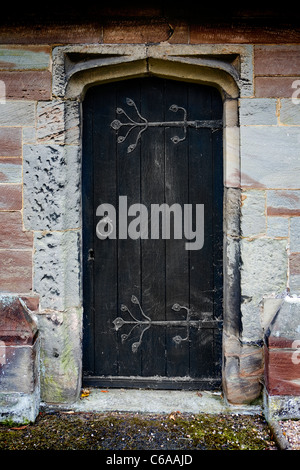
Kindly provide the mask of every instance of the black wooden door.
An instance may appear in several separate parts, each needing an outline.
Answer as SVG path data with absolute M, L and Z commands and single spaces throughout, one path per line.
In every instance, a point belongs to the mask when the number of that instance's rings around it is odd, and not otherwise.
M 219 92 L 211 87 L 150 77 L 112 83 L 91 88 L 87 93 L 83 107 L 83 272 L 84 316 L 84 352 L 83 356 L 84 384 L 106 387 L 111 386 L 164 388 L 217 389 L 221 382 L 222 282 L 222 209 L 223 201 L 222 138 L 222 101 Z M 167 209 L 165 219 L 157 217 L 157 210 L 163 203 Z M 111 211 L 103 212 L 103 204 L 110 204 Z M 191 222 L 192 234 L 186 229 Z M 163 222 L 170 230 L 164 231 Z

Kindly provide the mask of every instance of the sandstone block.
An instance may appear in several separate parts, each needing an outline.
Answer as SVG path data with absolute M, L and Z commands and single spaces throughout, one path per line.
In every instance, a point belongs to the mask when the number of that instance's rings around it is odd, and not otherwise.
M 277 125 L 276 106 L 276 99 L 258 98 L 244 98 L 240 100 L 240 125 Z
M 0 46 L 0 70 L 39 70 L 48 69 L 50 65 L 50 58 L 51 50 L 50 46 L 17 46 L 12 45 L 8 46 Z
M 20 293 L 26 293 L 31 291 L 32 287 L 32 250 L 2 250 L 0 256 L 0 288 L 2 292 Z
M 256 77 L 254 81 L 255 91 L 255 96 L 258 98 L 291 98 L 293 91 L 292 85 L 295 80 L 299 79 L 298 75 L 291 77 L 270 76 L 266 77 L 260 76 Z
M 251 240 L 243 239 L 241 242 L 241 255 L 242 259 L 241 276 L 241 287 L 243 296 L 251 297 L 255 296 L 261 299 L 266 295 L 273 293 L 280 293 L 285 290 L 287 281 L 287 245 L 286 240 L 261 238 Z
M 267 192 L 267 213 L 268 217 L 272 216 L 283 217 L 296 216 L 300 216 L 300 191 L 277 191 L 271 190 Z
M 35 268 L 34 273 L 34 290 L 40 294 L 40 304 L 42 309 L 63 310 L 69 307 L 80 305 L 81 301 L 80 269 L 80 260 L 73 254 L 79 252 L 78 246 L 80 245 L 80 232 L 74 230 L 62 232 L 36 233 L 34 243 L 34 264 Z
M 24 224 L 27 230 L 60 230 L 71 229 L 79 227 L 81 223 L 80 218 L 80 207 L 81 193 L 80 180 L 81 176 L 80 167 L 80 158 L 79 147 L 75 146 L 45 145 L 28 145 L 23 145 L 23 175 L 24 187 L 23 191 L 24 201 Z
M 32 101 L 10 101 L 6 99 L 5 103 L 0 105 L 0 126 L 35 126 L 35 103 Z
M 0 249 L 28 249 L 32 248 L 33 242 L 33 236 L 31 232 L 27 232 L 23 231 L 22 221 L 22 217 L 21 212 L 11 212 L 5 211 L 0 213 Z
M 251 190 L 253 191 L 245 191 L 242 193 L 241 216 L 241 232 L 243 237 L 249 237 L 261 235 L 266 233 L 265 201 L 265 191 Z
M 249 126 L 240 128 L 241 136 L 241 181 L 242 187 L 257 188 L 273 188 L 298 189 L 300 177 L 299 149 L 299 130 L 294 127 L 286 127 L 266 126 L 260 127 Z
M 300 217 L 292 217 L 290 220 L 290 248 L 291 252 L 300 252 Z
M 79 144 L 80 131 L 79 122 L 80 124 L 79 110 L 79 103 L 76 101 L 64 101 L 54 100 L 49 102 L 40 102 L 37 106 L 37 140 L 40 144 L 45 142 L 61 144 L 63 143 L 72 144 Z
M 38 322 L 42 339 L 41 356 L 41 396 L 43 401 L 50 403 L 71 403 L 77 400 L 79 396 L 81 385 L 81 360 L 82 348 L 81 344 L 82 314 L 81 309 L 70 309 L 63 312 L 51 311 L 38 316 Z
M 300 125 L 300 100 L 297 100 L 297 104 L 291 99 L 282 99 L 280 102 L 280 122 L 285 125 Z M 296 89 L 291 89 L 291 95 L 295 90 Z M 299 98 L 298 94 L 296 98 Z
M 16 100 L 20 99 L 35 100 L 49 100 L 51 96 L 52 77 L 50 71 L 14 71 L 12 72 L 0 72 L 0 80 L 5 83 L 6 93 L 6 99 L 8 100 L 12 99 Z
M 22 182 L 22 159 L 20 158 L 14 158 L 8 157 L 6 158 L 0 158 L 0 183 L 10 183 L 21 184 Z
M 270 216 L 272 217 L 267 217 L 267 236 L 274 237 L 288 237 L 289 233 L 289 222 L 288 218 L 282 217 Z
M 265 371 L 266 387 L 269 395 L 279 395 L 286 396 L 291 395 L 296 396 L 300 396 L 300 305 L 300 298 L 290 297 L 286 297 L 268 328 L 265 337 Z
M 300 253 L 291 253 L 289 259 L 290 269 L 290 273 L 293 275 L 300 275 Z
M 17 184 L 11 185 L 13 184 L 0 184 L 0 210 L 22 210 L 22 186 Z
M 0 127 L 0 156 L 22 156 L 22 132 L 21 128 L 17 127 Z
M 296 75 L 299 73 L 300 65 L 300 48 L 298 44 L 293 45 L 258 45 L 254 47 L 255 75 Z
M 40 344 L 37 326 L 35 322 L 28 312 L 27 308 L 23 301 L 17 297 L 4 296 L 0 298 L 0 387 L 1 391 L 0 398 L 0 422 L 9 419 L 19 422 L 26 421 L 34 421 L 38 413 L 40 400 L 39 393 L 39 358 Z

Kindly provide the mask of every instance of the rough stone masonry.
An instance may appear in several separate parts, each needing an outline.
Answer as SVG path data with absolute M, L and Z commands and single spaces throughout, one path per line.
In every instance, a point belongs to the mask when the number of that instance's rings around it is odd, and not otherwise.
M 5 100 L 1 96 L 0 114 L 0 295 L 39 299 L 34 309 L 41 342 L 40 372 L 41 400 L 51 403 L 68 403 L 78 399 L 81 383 L 82 327 L 81 236 L 81 105 L 86 87 L 107 80 L 122 79 L 151 72 L 183 80 L 201 81 L 203 77 L 223 90 L 224 116 L 225 216 L 224 220 L 226 279 L 225 285 L 224 358 L 225 394 L 231 403 L 251 402 L 261 394 L 264 371 L 264 335 L 275 311 L 264 307 L 267 301 L 300 294 L 300 103 L 297 99 L 300 88 L 300 31 L 296 28 L 278 29 L 223 27 L 217 29 L 199 20 L 173 15 L 172 22 L 165 21 L 159 9 L 143 7 L 135 18 L 124 13 L 120 21 L 106 13 L 98 21 L 75 24 L 54 22 L 43 26 L 22 24 L 15 26 L 7 24 L 0 27 L 0 82 L 5 85 Z

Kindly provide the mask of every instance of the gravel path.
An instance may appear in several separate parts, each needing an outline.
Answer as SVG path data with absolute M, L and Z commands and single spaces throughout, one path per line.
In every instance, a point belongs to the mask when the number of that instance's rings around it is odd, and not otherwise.
M 278 423 L 282 431 L 284 437 L 288 443 L 291 450 L 300 450 L 300 420 L 286 420 L 284 421 L 279 421 Z

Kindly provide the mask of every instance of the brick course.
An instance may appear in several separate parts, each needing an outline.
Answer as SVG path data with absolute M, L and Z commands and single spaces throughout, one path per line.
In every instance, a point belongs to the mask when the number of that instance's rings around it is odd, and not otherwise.
M 1 128 L 0 126 L 0 156 L 20 156 L 22 153 L 22 129 L 14 127 Z
M 4 82 L 6 87 L 6 99 L 9 100 L 23 99 L 30 100 L 47 100 L 50 98 L 51 94 L 52 77 L 50 71 L 23 71 L 19 72 L 14 71 L 10 72 L 0 72 L 0 80 Z
M 33 236 L 32 232 L 23 231 L 22 220 L 22 215 L 20 211 L 12 212 L 0 212 L 0 249 L 28 249 L 32 248 L 33 244 Z
M 13 211 L 22 209 L 22 185 L 12 185 L 0 184 L 0 210 Z
M 0 250 L 0 292 L 18 293 L 29 293 L 32 289 L 32 250 Z

